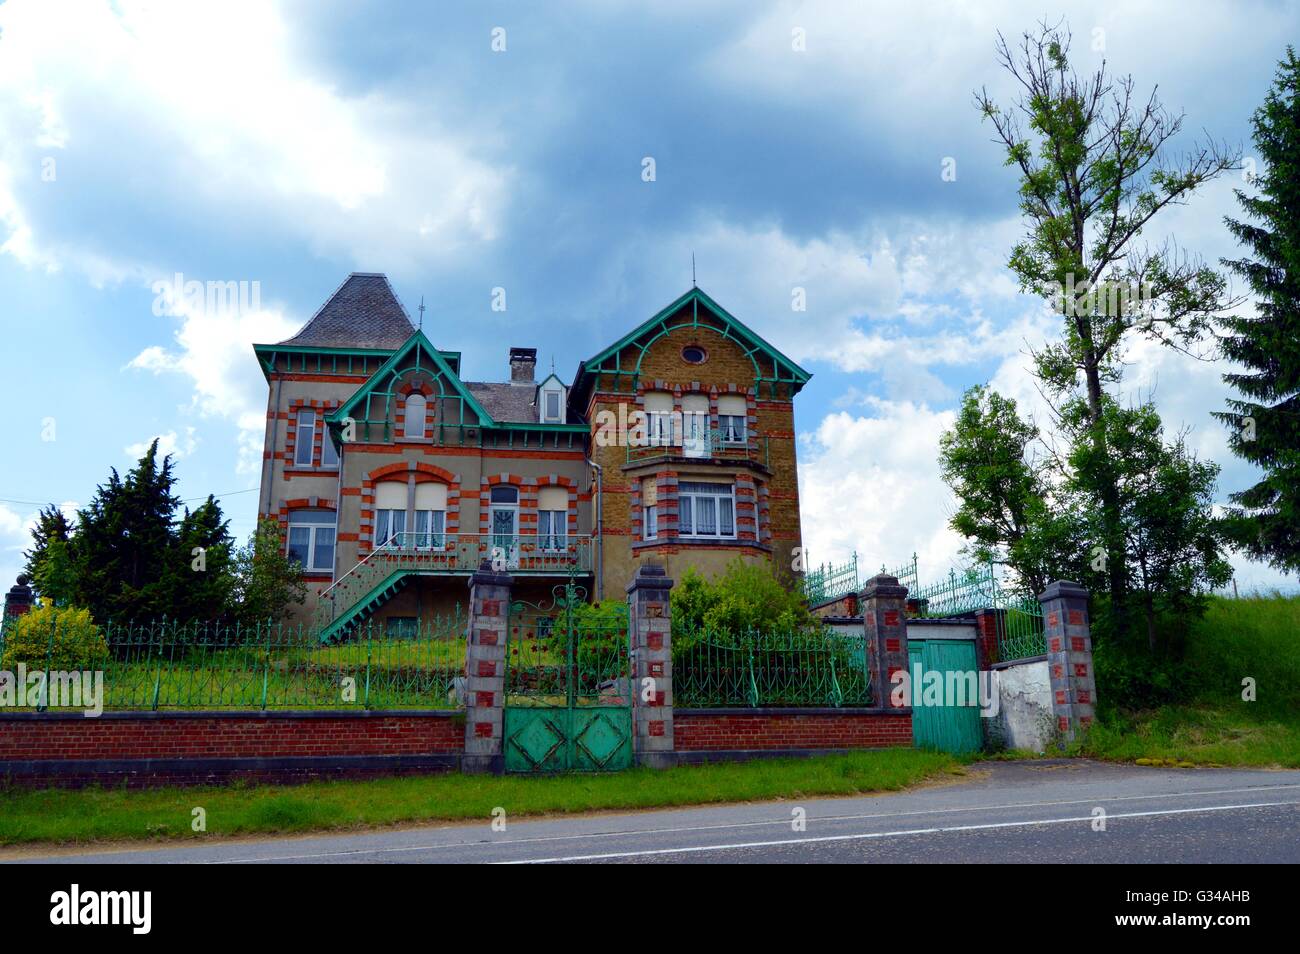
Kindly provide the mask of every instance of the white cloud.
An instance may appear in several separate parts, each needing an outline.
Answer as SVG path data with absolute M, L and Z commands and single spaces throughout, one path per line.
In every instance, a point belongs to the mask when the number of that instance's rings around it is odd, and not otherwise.
M 171 305 L 179 314 L 180 326 L 175 333 L 175 349 L 147 346 L 126 367 L 156 374 L 175 373 L 189 377 L 195 389 L 190 409 L 204 416 L 228 420 L 238 428 L 238 474 L 256 474 L 260 463 L 265 424 L 265 384 L 250 346 L 256 342 L 283 340 L 293 334 L 302 323 L 286 318 L 280 311 L 261 308 L 254 310 L 196 308 L 182 300 Z M 186 440 L 176 445 L 185 454 L 193 449 L 193 428 L 188 428 Z
M 800 495 L 804 543 L 811 563 L 841 559 L 856 549 L 862 574 L 873 573 L 883 564 L 893 568 L 917 553 L 923 579 L 947 570 L 963 541 L 945 525 L 952 510 L 951 494 L 938 475 L 938 436 L 956 420 L 953 411 L 936 411 L 923 404 L 868 399 L 873 413 L 864 417 L 838 411 L 825 417 L 814 432 L 801 436 Z
M 69 202 L 83 185 L 112 193 L 134 216 L 184 229 L 247 217 L 290 231 L 319 250 L 396 270 L 430 258 L 450 257 L 496 237 L 504 209 L 508 171 L 476 157 L 462 130 L 441 129 L 426 113 L 441 91 L 432 88 L 409 107 L 388 102 L 376 93 L 347 97 L 300 59 L 291 22 L 268 3 L 154 4 L 136 0 L 77 0 L 53 5 L 36 0 L 12 0 L 0 7 L 0 228 L 0 247 L 31 267 L 79 267 L 99 282 L 123 281 L 151 264 L 118 257 L 111 215 L 82 228 L 57 230 L 57 217 L 33 213 L 54 189 Z M 39 177 L 46 157 L 55 159 L 60 176 L 52 183 Z M 411 108 L 425 109 L 417 122 Z
M 175 430 L 153 436 L 149 439 L 129 445 L 124 448 L 124 453 L 133 460 L 137 460 L 145 454 L 153 440 L 158 440 L 158 455 L 160 459 L 170 455 L 178 460 L 193 453 L 198 443 L 195 434 L 195 427 L 186 427 L 184 436 L 179 436 Z M 150 347 L 149 352 L 161 354 L 160 349 Z

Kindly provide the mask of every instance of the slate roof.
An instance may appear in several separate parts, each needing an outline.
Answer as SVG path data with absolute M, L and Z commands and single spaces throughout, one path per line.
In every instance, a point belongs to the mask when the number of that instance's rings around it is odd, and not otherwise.
M 352 273 L 297 334 L 279 344 L 313 347 L 358 348 L 395 350 L 407 341 L 415 329 L 385 275 L 376 273 Z
M 486 382 L 463 382 L 467 388 L 494 420 L 505 423 L 537 423 L 537 411 L 534 402 L 536 385 Z

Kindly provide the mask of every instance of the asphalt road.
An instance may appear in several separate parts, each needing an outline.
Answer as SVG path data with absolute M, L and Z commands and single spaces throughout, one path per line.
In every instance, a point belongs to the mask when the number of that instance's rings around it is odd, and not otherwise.
M 1063 760 L 1039 762 L 990 763 L 975 766 L 968 780 L 884 796 L 790 801 L 527 821 L 507 819 L 506 831 L 493 831 L 490 822 L 341 835 L 218 841 L 197 845 L 73 854 L 24 855 L 0 860 L 90 863 L 501 863 L 576 862 L 804 863 L 1009 862 L 1300 862 L 1300 772 L 1225 769 L 1173 770 Z M 806 826 L 796 831 L 797 810 L 802 810 Z

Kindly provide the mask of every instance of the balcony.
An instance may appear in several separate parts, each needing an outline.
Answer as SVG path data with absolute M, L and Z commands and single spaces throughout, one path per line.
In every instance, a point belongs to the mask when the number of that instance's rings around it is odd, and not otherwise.
M 770 457 L 769 438 L 749 434 L 737 441 L 734 433 L 718 429 L 686 429 L 685 433 L 675 426 L 670 433 L 653 434 L 641 442 L 627 441 L 626 465 L 633 466 L 655 460 L 667 458 L 685 460 L 746 462 L 760 465 L 770 470 Z

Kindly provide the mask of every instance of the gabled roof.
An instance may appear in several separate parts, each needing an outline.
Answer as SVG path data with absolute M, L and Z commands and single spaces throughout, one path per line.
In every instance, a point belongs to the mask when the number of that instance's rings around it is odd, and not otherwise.
M 329 422 L 339 422 L 348 417 L 354 417 L 357 408 L 366 397 L 373 392 L 381 392 L 391 384 L 396 372 L 408 356 L 415 352 L 419 352 L 429 359 L 429 370 L 437 370 L 450 385 L 453 392 L 463 400 L 477 418 L 480 425 L 487 426 L 493 424 L 493 418 L 452 369 L 440 351 L 434 347 L 421 330 L 413 330 L 407 339 L 363 385 L 357 389 L 345 403 L 328 417 Z M 421 355 L 416 353 L 416 361 L 419 362 Z
M 719 333 L 737 343 L 754 364 L 755 381 L 789 383 L 795 393 L 811 378 L 810 374 L 742 323 L 698 287 L 694 287 L 615 343 L 581 364 L 573 385 L 573 391 L 580 392 L 591 374 L 613 370 L 604 363 L 630 347 L 637 352 L 635 364 L 629 367 L 621 363 L 619 369 L 620 374 L 639 374 L 641 358 L 650 345 L 671 330 L 681 327 L 707 327 L 698 323 L 701 308 L 723 326 Z M 688 308 L 690 312 L 689 320 L 670 321 Z
M 297 334 L 279 344 L 289 346 L 376 349 L 389 350 L 401 347 L 416 329 L 394 292 L 386 276 L 378 273 L 352 273 Z

